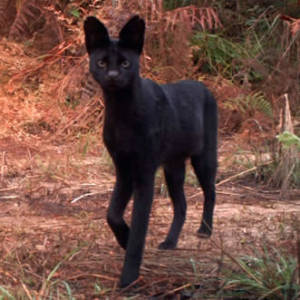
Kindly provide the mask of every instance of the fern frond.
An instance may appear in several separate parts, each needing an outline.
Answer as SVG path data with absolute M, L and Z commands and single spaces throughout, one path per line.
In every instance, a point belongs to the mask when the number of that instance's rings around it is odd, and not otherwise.
M 263 93 L 259 91 L 253 94 L 250 94 L 245 96 L 241 96 L 227 100 L 229 101 L 223 105 L 227 108 L 231 110 L 237 110 L 244 114 L 248 113 L 252 114 L 256 111 L 263 113 L 267 116 L 271 118 L 272 118 L 273 114 L 272 107 L 270 103 L 265 98 Z
M 193 28 L 197 23 L 201 26 L 203 30 L 208 30 L 216 29 L 222 27 L 222 24 L 214 8 L 210 7 L 201 7 L 199 8 L 194 5 L 190 5 L 188 6 L 180 7 L 166 12 L 166 17 L 167 23 L 166 30 L 174 30 L 175 25 L 179 23 L 184 23 L 188 24 Z
M 41 4 L 34 0 L 21 0 L 23 1 L 18 1 L 17 6 L 17 15 L 10 29 L 9 34 L 9 38 L 12 39 L 20 39 L 21 37 L 28 36 L 30 32 L 30 24 L 31 24 L 33 20 L 37 20 L 41 13 L 40 6 Z
M 265 98 L 262 92 L 258 92 L 256 93 L 255 93 L 250 97 L 252 109 L 257 110 L 261 112 L 270 117 L 274 116 L 273 115 L 272 107 L 270 103 Z

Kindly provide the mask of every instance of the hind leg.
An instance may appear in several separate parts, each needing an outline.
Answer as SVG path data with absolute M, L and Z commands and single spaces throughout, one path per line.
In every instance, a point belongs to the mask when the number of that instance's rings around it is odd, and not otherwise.
M 176 247 L 180 232 L 184 223 L 186 214 L 186 203 L 183 186 L 184 182 L 185 172 L 185 164 L 184 160 L 179 162 L 173 162 L 169 164 L 164 167 L 164 171 L 167 185 L 172 202 L 173 206 L 174 214 L 172 223 L 167 236 L 164 242 L 159 245 L 159 249 L 173 249 Z
M 204 205 L 202 218 L 201 225 L 198 231 L 198 235 L 203 238 L 209 238 L 212 232 L 213 222 L 213 216 L 215 201 L 215 183 L 216 171 L 217 167 L 216 154 L 212 151 L 207 151 L 203 154 L 194 156 L 191 159 L 192 165 L 203 191 L 204 195 Z

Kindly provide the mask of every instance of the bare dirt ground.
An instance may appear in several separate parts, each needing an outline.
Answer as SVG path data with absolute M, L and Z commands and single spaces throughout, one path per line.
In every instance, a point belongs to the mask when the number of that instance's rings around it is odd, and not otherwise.
M 161 251 L 157 249 L 158 243 L 164 239 L 172 218 L 172 208 L 166 194 L 163 179 L 158 175 L 154 200 L 141 275 L 137 288 L 127 291 L 121 291 L 116 287 L 121 268 L 124 252 L 117 244 L 106 222 L 105 215 L 114 180 L 113 169 L 100 144 L 96 145 L 85 155 L 78 154 L 76 145 L 44 145 L 42 151 L 6 138 L 0 141 L 2 160 L 0 198 L 0 285 L 13 292 L 17 299 L 33 299 L 33 297 L 63 299 L 69 298 L 66 286 L 71 289 L 71 294 L 77 299 L 122 299 L 126 296 L 132 296 L 136 299 L 186 299 L 193 294 L 196 300 L 208 297 L 214 299 L 221 284 L 220 273 L 225 262 L 230 263 L 226 257 L 226 252 L 238 257 L 252 253 L 253 248 L 267 244 L 296 255 L 296 238 L 300 217 L 300 197 L 297 191 L 292 192 L 290 200 L 282 201 L 278 199 L 278 191 L 266 190 L 262 186 L 246 185 L 247 182 L 231 182 L 218 186 L 214 228 L 214 233 L 211 239 L 200 240 L 195 233 L 198 228 L 202 211 L 202 195 L 188 169 L 186 191 L 188 206 L 188 216 L 176 251 Z M 130 220 L 130 206 L 125 217 Z

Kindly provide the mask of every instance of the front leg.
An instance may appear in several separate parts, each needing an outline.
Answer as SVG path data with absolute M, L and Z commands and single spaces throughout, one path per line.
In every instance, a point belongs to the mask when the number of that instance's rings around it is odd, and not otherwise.
M 132 194 L 133 188 L 133 183 L 131 169 L 129 165 L 125 166 L 118 165 L 116 167 L 117 179 L 112 196 L 108 210 L 107 217 L 107 221 L 113 232 L 119 244 L 122 248 L 126 249 L 127 244 L 130 230 L 123 218 L 124 211 L 129 201 Z
M 120 287 L 126 287 L 138 278 L 139 274 L 139 270 L 142 260 L 146 234 L 148 226 L 150 212 L 153 198 L 154 182 L 154 171 L 149 174 L 144 174 L 139 178 L 135 181 L 134 204 L 133 209 L 131 225 L 131 229 L 127 246 L 125 258 L 122 272 L 120 282 Z

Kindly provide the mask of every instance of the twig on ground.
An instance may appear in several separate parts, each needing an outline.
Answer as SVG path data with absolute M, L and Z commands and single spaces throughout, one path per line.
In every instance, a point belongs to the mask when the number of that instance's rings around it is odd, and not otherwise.
M 16 187 L 9 187 L 11 188 L 6 188 L 0 189 L 0 194 L 2 192 L 6 192 L 10 191 L 15 190 L 18 188 Z
M 34 299 L 33 298 L 30 293 L 26 285 L 21 281 L 21 284 L 27 296 L 30 300 Z
M 190 283 L 186 284 L 177 288 L 174 289 L 170 291 L 168 291 L 159 297 L 159 299 L 162 299 L 166 296 L 171 295 L 175 293 L 185 289 L 192 286 L 192 285 L 193 284 Z
M 274 162 L 273 161 L 273 160 L 266 162 L 258 166 L 253 167 L 249 169 L 243 171 L 239 173 L 229 177 L 223 180 L 216 184 L 216 186 L 219 186 L 223 184 L 231 181 L 240 177 L 250 174 L 254 171 L 258 169 L 260 167 L 268 165 Z
M 77 197 L 71 201 L 72 204 L 75 203 L 80 200 L 86 197 L 92 196 L 95 195 L 100 194 L 100 192 L 94 192 L 90 193 L 87 193 Z
M 272 160 L 270 161 L 269 161 L 259 165 L 243 171 L 239 173 L 229 177 L 223 180 L 216 184 L 216 188 L 217 187 L 221 185 L 236 179 L 243 176 L 250 174 L 254 171 L 258 169 L 260 167 L 268 165 L 272 163 L 274 161 Z M 201 191 L 189 197 L 189 199 L 199 196 L 201 193 L 202 195 L 202 191 Z
M 71 280 L 75 280 L 84 277 L 82 278 L 91 277 L 98 278 L 100 279 L 112 281 L 116 281 L 118 279 L 108 276 L 99 274 L 95 274 L 81 273 L 82 274 L 75 275 L 67 278 L 67 281 Z
M 4 196 L 0 196 L 0 199 L 4 200 L 15 199 L 20 197 L 17 195 L 8 195 Z

